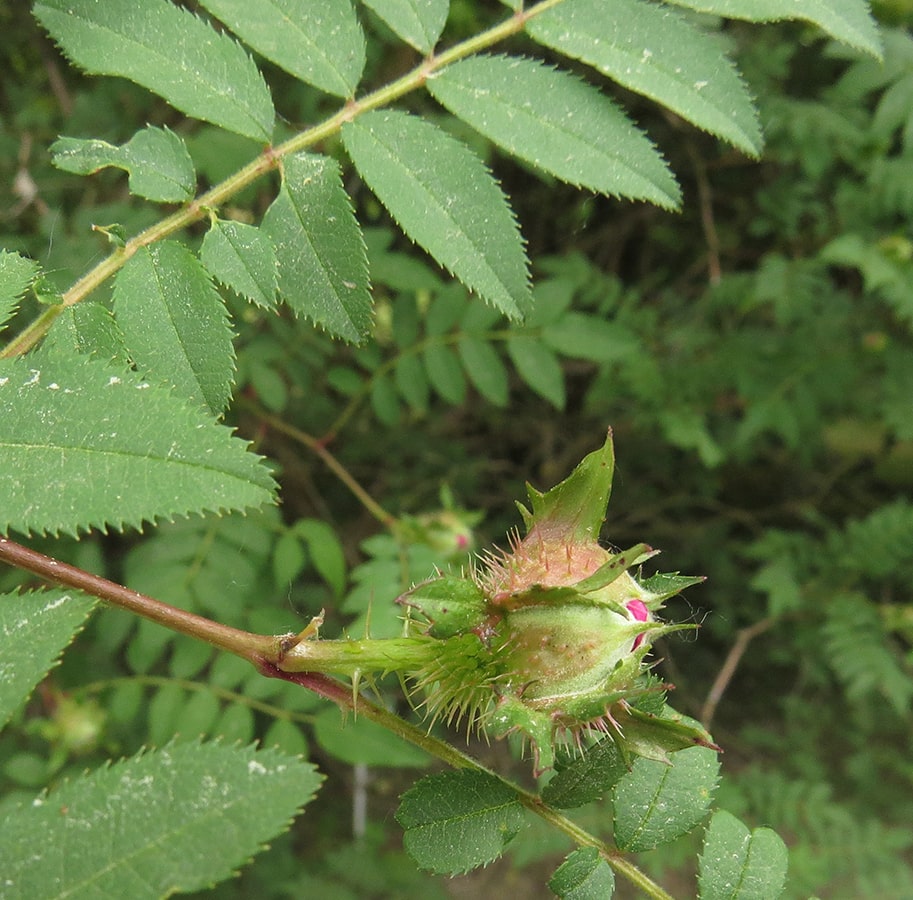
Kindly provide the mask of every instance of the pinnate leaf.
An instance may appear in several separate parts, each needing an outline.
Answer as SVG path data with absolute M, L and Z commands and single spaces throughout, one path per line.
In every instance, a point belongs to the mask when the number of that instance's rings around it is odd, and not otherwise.
M 258 458 L 247 451 L 245 442 L 231 436 L 231 431 L 180 400 L 171 390 L 151 385 L 132 373 L 80 357 L 71 358 L 50 354 L 41 357 L 0 361 L 0 530 L 78 533 L 79 529 L 134 526 L 162 517 L 257 507 L 272 500 L 275 483 Z
M 194 255 L 182 245 L 172 241 L 162 241 L 149 248 L 142 248 L 127 262 L 117 276 L 114 289 L 114 313 L 132 359 L 141 372 L 174 386 L 181 397 L 205 407 L 216 416 L 223 411 L 230 400 L 234 366 L 232 334 L 223 300 L 213 286 L 206 271 Z
M 771 829 L 761 827 L 751 831 L 736 817 L 720 809 L 713 816 L 707 829 L 700 861 L 699 887 L 701 900 L 764 900 L 780 896 L 784 886 L 788 862 L 788 851 L 782 839 Z
M 736 71 L 714 40 L 665 7 L 642 0 L 614 0 L 610 4 L 597 0 L 568 0 L 529 20 L 526 28 L 533 38 L 559 52 L 586 63 L 621 84 L 666 106 L 697 126 L 721 137 L 753 156 L 760 152 L 762 140 L 756 112 L 750 97 Z
M 555 872 L 548 885 L 551 890 L 562 900 L 606 900 L 612 896 L 615 886 L 614 873 L 606 862 L 593 847 L 586 847 L 572 852 Z
M 215 220 L 204 238 L 200 252 L 201 261 L 218 281 L 255 304 L 265 308 L 273 308 L 278 287 L 278 266 L 273 245 L 267 236 L 257 227 L 234 221 Z
M 755 22 L 765 22 L 798 19 L 816 24 L 834 38 L 871 54 L 876 57 L 881 58 L 881 42 L 877 26 L 869 10 L 868 4 L 859 0 L 807 0 L 800 4 L 787 0 L 682 0 L 669 0 L 673 3 L 706 13 Z
M 183 113 L 255 139 L 269 141 L 273 128 L 274 110 L 265 82 L 245 51 L 226 34 L 219 33 L 192 13 L 165 0 L 104 0 L 41 0 L 34 6 L 34 14 L 72 61 L 91 74 L 122 76 L 156 93 Z
M 497 308 L 514 319 L 523 316 L 531 305 L 526 256 L 522 240 L 506 198 L 484 164 L 464 145 L 427 121 L 397 110 L 368 112 L 343 126 L 342 134 L 345 147 L 362 177 L 409 237 L 425 248 L 434 259 Z
M 511 153 L 565 181 L 606 195 L 648 200 L 666 208 L 677 207 L 681 196 L 673 176 L 651 143 L 609 99 L 577 77 L 529 59 L 496 55 L 473 57 L 449 66 L 428 80 L 427 89 L 446 108 Z
M 337 96 L 348 97 L 352 95 L 360 80 L 365 61 L 365 41 L 350 0 L 202 0 L 202 5 L 249 45 L 265 57 L 299 79 Z
M 56 590 L 0 595 L 0 727 L 1 729 L 52 667 L 60 654 L 82 627 L 95 601 L 79 593 Z
M 190 199 L 193 195 L 195 186 L 195 173 L 192 160 L 182 139 L 169 129 L 148 126 L 138 132 L 123 146 L 115 146 L 105 141 L 94 139 L 87 140 L 63 137 L 57 140 L 50 148 L 54 165 L 65 171 L 83 175 L 92 174 L 106 167 L 115 167 L 128 171 L 130 192 L 154 201 L 178 202 Z
M 437 873 L 458 874 L 489 863 L 501 855 L 506 845 L 518 832 L 522 824 L 522 808 L 511 788 L 492 776 L 477 771 L 454 771 L 426 777 L 403 795 L 395 817 L 404 830 L 404 846 L 419 866 Z
M 400 37 L 416 49 L 427 54 L 431 52 L 444 28 L 449 10 L 449 0 L 363 0 L 364 4 L 370 8 Z
M 123 761 L 74 780 L 29 803 L 21 803 L 9 812 L 0 842 L 0 869 L 4 874 L 4 896 L 12 900 L 61 896 L 155 898 L 204 889 L 230 876 L 272 837 L 286 830 L 292 817 L 311 800 L 322 778 L 312 765 L 271 749 L 263 751 L 215 744 L 179 743 Z
M 0 329 L 11 318 L 17 307 L 17 302 L 28 288 L 38 273 L 39 268 L 36 262 L 19 254 L 0 250 Z
M 629 852 L 648 850 L 672 841 L 686 833 L 706 815 L 717 783 L 719 764 L 716 752 L 701 746 L 675 752 L 671 764 L 641 757 L 636 760 L 631 771 L 620 779 L 614 790 L 615 838 L 618 847 Z
M 368 287 L 367 259 L 364 241 L 342 181 L 338 163 L 326 157 L 300 153 L 284 162 L 282 189 L 264 216 L 263 230 L 273 242 L 278 262 L 280 295 L 296 313 L 304 314 L 336 336 L 355 342 L 365 339 L 371 324 L 372 303 Z

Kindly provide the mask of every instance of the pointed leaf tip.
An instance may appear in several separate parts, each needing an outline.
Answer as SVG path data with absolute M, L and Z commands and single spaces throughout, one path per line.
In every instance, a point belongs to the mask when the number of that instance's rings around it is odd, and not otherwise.
M 614 449 L 611 428 L 602 447 L 586 456 L 567 478 L 544 494 L 527 484 L 531 512 L 518 503 L 528 531 L 535 527 L 553 537 L 576 541 L 596 541 L 606 514 L 614 472 Z

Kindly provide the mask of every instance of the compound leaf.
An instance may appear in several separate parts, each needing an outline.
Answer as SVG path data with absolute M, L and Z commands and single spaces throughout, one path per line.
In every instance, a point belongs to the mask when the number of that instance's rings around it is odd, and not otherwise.
M 34 15 L 73 62 L 88 73 L 124 77 L 162 96 L 167 102 L 184 113 L 254 139 L 269 141 L 275 117 L 272 101 L 263 78 L 245 51 L 227 35 L 216 31 L 192 13 L 165 0 L 104 0 L 40 0 L 34 7 Z
M 613 794 L 615 817 L 614 832 L 617 847 L 629 852 L 647 850 L 672 841 L 686 833 L 704 817 L 709 807 L 718 780 L 719 764 L 716 751 L 701 747 L 694 747 L 675 753 L 672 765 L 642 757 L 637 758 L 631 771 L 618 781 Z
M 52 667 L 62 651 L 73 639 L 82 627 L 95 601 L 78 593 L 59 590 L 49 590 L 37 592 L 0 594 L 0 727 L 1 729 Z
M 473 771 L 457 771 L 442 773 L 424 778 L 402 796 L 396 819 L 403 828 L 405 848 L 419 866 L 437 873 L 458 874 L 489 863 L 501 855 L 507 843 L 516 835 L 522 824 L 522 808 L 510 787 L 489 774 Z
M 765 22 L 798 19 L 816 24 L 831 36 L 852 46 L 865 51 L 876 57 L 881 58 L 881 42 L 877 26 L 866 3 L 855 0 L 805 0 L 800 4 L 787 0 L 704 0 L 670 0 L 670 2 L 705 13 L 755 22 Z
M 142 900 L 201 890 L 229 877 L 269 840 L 287 829 L 291 819 L 311 800 L 322 779 L 312 765 L 277 751 L 188 742 L 173 744 L 97 770 L 55 789 L 52 793 L 9 809 L 0 843 L 0 869 L 4 874 L 4 896 L 12 900 L 39 897 L 127 897 Z
M 606 861 L 600 857 L 594 847 L 584 847 L 571 853 L 555 872 L 547 885 L 562 900 L 606 900 L 612 896 L 615 887 L 614 874 Z
M 640 0 L 614 0 L 611 4 L 598 0 L 569 0 L 529 20 L 527 30 L 534 39 L 559 52 L 584 62 L 628 88 L 663 104 L 700 128 L 724 138 L 753 157 L 760 152 L 762 139 L 754 105 L 737 72 L 713 39 L 667 8 Z
M 673 176 L 646 136 L 638 130 L 618 107 L 596 89 L 575 76 L 530 59 L 501 56 L 477 56 L 451 65 L 429 79 L 426 88 L 443 106 L 509 152 L 564 181 L 608 195 L 644 199 L 668 208 L 679 206 L 680 192 Z
M 342 134 L 345 147 L 362 177 L 410 238 L 425 248 L 434 259 L 505 314 L 517 319 L 528 311 L 531 304 L 526 255 L 512 212 L 499 186 L 481 161 L 464 145 L 427 121 L 398 110 L 372 111 L 343 126 Z
M 449 10 L 449 0 L 363 0 L 364 4 L 374 11 L 397 35 L 416 49 L 427 54 L 431 52 L 443 30 Z
M 699 886 L 701 900 L 763 900 L 781 895 L 786 877 L 788 861 L 788 851 L 782 839 L 771 829 L 761 827 L 751 831 L 736 817 L 720 809 L 713 816 L 707 829 L 700 861 Z
M 174 241 L 162 241 L 149 248 L 142 248 L 127 262 L 117 276 L 114 289 L 114 313 L 132 360 L 142 372 L 173 385 L 182 397 L 206 407 L 215 415 L 222 413 L 230 399 L 234 365 L 232 334 L 224 304 L 202 265 L 189 250 Z
M 363 34 L 351 4 L 346 0 L 251 0 L 202 0 L 202 5 L 254 49 L 292 75 L 329 93 L 343 97 L 352 96 L 360 80 L 365 62 L 365 43 Z
M 190 199 L 194 194 L 195 174 L 192 160 L 182 139 L 167 128 L 148 126 L 135 134 L 130 141 L 119 147 L 102 140 L 90 139 L 60 138 L 50 148 L 54 165 L 65 171 L 83 175 L 92 174 L 106 167 L 116 167 L 129 172 L 129 185 L 131 193 L 154 201 L 178 202 Z
M 278 266 L 274 247 L 269 238 L 257 227 L 234 221 L 215 220 L 203 240 L 200 252 L 201 261 L 213 276 L 221 283 L 257 305 L 269 309 L 273 308 L 278 287 Z
M 171 390 L 149 384 L 134 374 L 84 357 L 69 358 L 49 353 L 45 356 L 0 361 L 0 530 L 78 534 L 79 529 L 140 526 L 144 520 L 209 511 L 242 510 L 272 501 L 275 484 L 258 458 L 226 428 L 180 400 Z
M 372 319 L 372 303 L 368 285 L 367 259 L 364 240 L 343 185 L 338 164 L 326 156 L 300 154 L 285 160 L 282 189 L 265 214 L 262 228 L 273 242 L 278 262 L 280 295 L 296 313 L 304 314 L 332 333 L 346 340 L 357 342 L 366 338 Z

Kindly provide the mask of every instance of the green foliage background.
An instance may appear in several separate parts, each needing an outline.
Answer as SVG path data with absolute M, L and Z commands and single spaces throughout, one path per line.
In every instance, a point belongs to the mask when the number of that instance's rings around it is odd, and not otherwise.
M 619 86 L 611 89 L 664 153 L 681 184 L 682 212 L 584 194 L 506 156 L 431 103 L 420 111 L 472 143 L 509 194 L 533 261 L 534 313 L 513 323 L 450 280 L 404 237 L 364 185 L 347 183 L 365 231 L 375 307 L 372 340 L 359 348 L 334 341 L 305 322 L 225 291 L 236 331 L 236 398 L 226 420 L 275 463 L 283 486 L 281 509 L 219 519 L 184 519 L 153 529 L 31 544 L 162 599 L 251 631 L 284 632 L 326 607 L 328 634 L 345 629 L 387 637 L 399 631 L 393 597 L 453 558 L 448 497 L 484 547 L 518 523 L 508 509 L 526 480 L 544 488 L 556 482 L 613 426 L 619 465 L 605 536 L 620 547 L 644 540 L 663 549 L 665 568 L 707 574 L 707 583 L 672 603 L 668 618 L 700 622 L 699 640 L 665 640 L 659 673 L 677 685 L 676 706 L 695 717 L 712 712 L 714 737 L 725 749 L 719 804 L 751 824 L 774 827 L 790 844 L 789 897 L 913 897 L 913 763 L 910 756 L 913 638 L 913 51 L 909 8 L 885 3 L 884 64 L 826 40 L 808 25 L 701 22 L 730 50 L 757 102 L 767 145 L 755 161 Z M 96 612 L 58 670 L 0 741 L 0 785 L 14 799 L 99 760 L 202 734 L 307 753 L 331 776 L 304 818 L 256 865 L 217 889 L 219 896 L 448 896 L 448 882 L 415 872 L 388 820 L 398 795 L 427 761 L 383 734 L 340 732 L 337 715 L 300 689 L 260 678 L 243 663 L 112 610 Z M 0 8 L 0 128 L 0 245 L 40 260 L 47 274 L 23 304 L 25 319 L 108 250 L 93 225 L 117 223 L 132 235 L 158 220 L 156 208 L 129 195 L 123 173 L 111 168 L 84 180 L 53 167 L 47 149 L 59 135 L 99 138 L 121 148 L 147 123 L 182 135 L 202 181 L 213 184 L 254 156 L 255 143 L 186 118 L 126 80 L 82 77 L 62 61 L 20 1 Z M 415 540 L 394 541 L 297 437 L 298 432 L 331 438 L 335 455 L 385 510 L 415 522 Z M 477 876 L 475 892 L 514 878 L 511 866 L 550 872 L 568 848 L 527 829 L 514 841 L 509 858 Z M 291 123 L 317 121 L 336 103 L 267 65 L 280 116 Z M 368 81 L 379 84 L 414 64 L 414 56 L 370 13 Z M 470 35 L 503 16 L 497 5 L 459 2 L 451 10 L 452 37 Z M 276 189 L 259 183 L 234 199 L 227 222 L 259 222 Z M 642 862 L 672 884 L 689 876 L 694 842 Z M 713 710 L 705 700 L 727 656 L 742 640 L 745 651 Z M 525 771 L 505 744 L 473 747 L 495 766 Z M 228 399 L 202 385 L 201 398 L 216 413 Z M 0 588 L 11 590 L 22 577 L 2 570 Z M 196 226 L 186 240 L 198 249 L 206 229 Z M 335 137 L 325 151 L 343 158 Z

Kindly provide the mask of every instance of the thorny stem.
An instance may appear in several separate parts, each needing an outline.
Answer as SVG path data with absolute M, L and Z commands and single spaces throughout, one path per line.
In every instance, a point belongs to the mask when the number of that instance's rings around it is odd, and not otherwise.
M 381 648 L 386 643 L 408 650 L 404 643 L 407 639 L 352 641 L 310 641 L 316 630 L 315 622 L 299 635 L 260 635 L 232 628 L 170 605 L 0 537 L 0 560 L 54 583 L 79 590 L 182 634 L 201 640 L 248 660 L 264 675 L 297 684 L 333 702 L 343 710 L 366 718 L 455 769 L 471 769 L 497 779 L 509 787 L 521 805 L 564 833 L 580 846 L 594 847 L 616 872 L 656 900 L 672 900 L 671 896 L 620 853 L 529 792 L 492 771 L 467 754 L 365 697 L 322 671 L 357 672 L 375 665 L 382 669 L 390 657 Z M 296 667 L 302 667 L 304 656 L 312 654 L 317 671 L 288 671 L 282 668 L 284 659 Z M 358 655 L 357 647 L 376 655 L 373 659 Z M 335 652 L 336 665 L 329 663 Z
M 273 636 L 261 636 L 227 626 L 131 590 L 119 584 L 52 558 L 0 536 L 0 559 L 15 567 L 32 573 L 48 581 L 79 590 L 175 631 L 204 641 L 254 662 L 259 658 L 274 658 L 279 652 L 280 638 Z
M 257 158 L 211 189 L 114 250 L 110 255 L 74 283 L 63 295 L 59 304 L 49 307 L 0 351 L 0 358 L 9 358 L 26 353 L 41 340 L 64 309 L 81 301 L 121 268 L 141 249 L 204 218 L 240 191 L 266 174 L 280 168 L 284 157 L 312 147 L 338 132 L 343 125 L 365 112 L 382 107 L 421 87 L 434 74 L 448 65 L 494 45 L 522 31 L 528 20 L 563 2 L 563 0 L 543 0 L 527 10 L 520 10 L 501 23 L 424 60 L 406 75 L 356 100 L 350 101 L 332 116 L 275 147 L 266 147 Z

